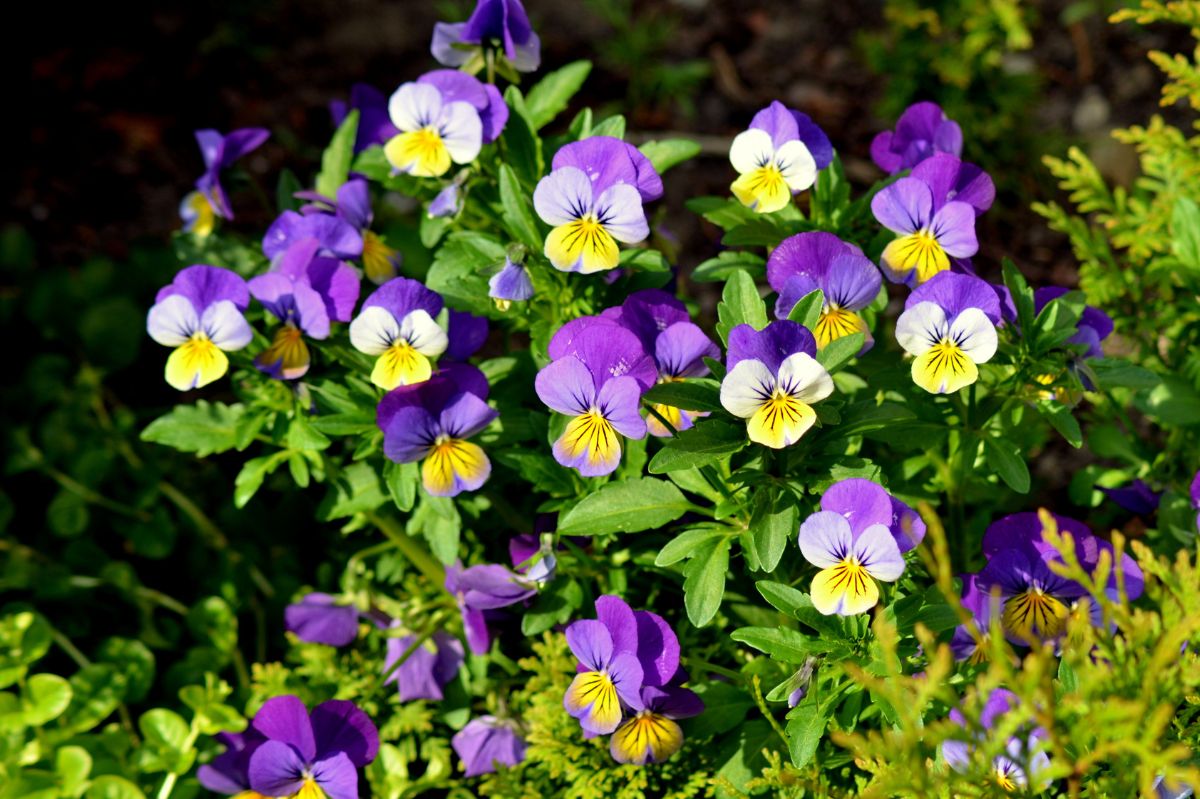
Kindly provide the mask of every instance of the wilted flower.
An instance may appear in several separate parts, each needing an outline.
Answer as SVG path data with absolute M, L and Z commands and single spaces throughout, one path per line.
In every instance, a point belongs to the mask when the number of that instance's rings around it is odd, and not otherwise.
M 422 483 L 431 496 L 455 496 L 463 491 L 478 490 L 490 476 L 491 464 L 482 448 L 467 440 L 487 427 L 500 414 L 486 404 L 486 394 L 480 397 L 470 389 L 478 390 L 479 380 L 458 382 L 452 375 L 440 374 L 422 382 L 397 388 L 384 396 L 378 405 L 377 422 L 384 435 L 384 454 L 397 463 L 422 461 Z
M 830 395 L 834 388 L 831 376 L 815 359 L 816 350 L 814 337 L 802 324 L 785 320 L 773 322 L 760 332 L 746 324 L 738 325 L 729 334 L 727 363 L 729 370 L 721 384 L 720 396 L 723 407 L 734 415 L 748 420 L 747 430 L 751 441 L 778 449 L 794 444 L 816 422 L 816 415 L 811 406 Z
M 911 371 L 914 382 L 928 392 L 937 394 L 952 393 L 972 384 L 978 379 L 978 365 L 989 361 L 996 352 L 998 341 L 995 325 L 1001 320 L 999 301 L 989 284 L 977 277 L 954 273 L 942 273 L 913 291 L 906 300 L 905 309 L 897 321 L 896 336 L 901 346 L 915 358 Z
M 996 756 L 992 764 L 992 777 L 998 787 L 1006 791 L 1022 789 L 1029 785 L 1030 779 L 1043 787 L 1049 782 L 1039 775 L 1050 765 L 1049 758 L 1044 751 L 1038 751 L 1038 742 L 1047 735 L 1043 728 L 1037 727 L 1027 732 L 1011 737 L 1005 746 L 1005 754 Z M 947 764 L 959 772 L 968 771 L 972 751 L 997 724 L 1001 718 L 1017 706 L 1017 697 L 1006 689 L 996 688 L 989 695 L 982 710 L 980 721 L 983 731 L 971 733 L 971 741 L 948 739 L 942 743 L 942 755 Z M 956 708 L 950 711 L 950 720 L 966 730 L 967 722 L 961 711 Z M 1026 765 L 1031 773 L 1026 774 Z
M 931 161 L 929 166 L 882 189 L 872 200 L 871 206 L 876 220 L 898 236 L 883 250 L 880 265 L 889 280 L 911 286 L 919 285 L 951 267 L 951 258 L 966 258 L 976 254 L 978 247 L 975 230 L 976 206 L 971 204 L 974 194 L 958 195 L 953 189 L 964 172 L 959 159 L 947 157 Z M 982 185 L 971 182 L 972 191 L 984 192 Z
M 704 704 L 696 694 L 688 689 L 676 686 L 644 686 L 641 690 L 642 708 L 625 720 L 614 732 L 610 741 L 610 753 L 617 762 L 641 765 L 651 762 L 663 762 L 680 749 L 683 743 L 683 731 L 675 720 L 696 716 L 704 711 Z
M 216 740 L 226 747 L 225 751 L 206 764 L 200 766 L 197 771 L 197 779 L 204 788 L 217 794 L 236 795 L 236 799 L 257 799 L 261 795 L 251 791 L 248 772 L 251 757 L 260 744 L 267 739 L 252 727 L 242 733 L 221 732 L 215 736 Z
M 308 238 L 294 243 L 277 261 L 272 271 L 254 278 L 249 282 L 250 293 L 283 324 L 276 332 L 272 344 L 255 358 L 255 365 L 262 371 L 279 379 L 297 379 L 307 373 L 312 359 L 303 337 L 319 340 L 329 337 L 331 323 L 349 321 L 360 292 L 360 277 L 351 266 L 335 258 L 317 255 L 320 247 L 318 239 Z
M 225 192 L 220 182 L 220 172 L 245 155 L 262 145 L 269 137 L 269 132 L 261 128 L 246 128 L 232 131 L 226 136 L 213 129 L 198 130 L 194 133 L 205 164 L 205 171 L 195 183 L 196 190 L 185 196 L 180 205 L 180 216 L 184 223 L 184 230 L 205 237 L 212 232 L 216 217 L 233 220 L 233 212 Z
M 338 647 L 350 644 L 358 635 L 359 610 L 352 604 L 339 602 L 336 597 L 323 593 L 315 592 L 307 594 L 300 602 L 288 605 L 285 609 L 285 625 L 287 630 L 295 634 L 302 641 Z
M 813 656 L 808 656 L 802 665 L 788 680 L 789 690 L 787 700 L 788 708 L 795 708 L 808 694 L 812 678 L 817 662 L 817 658 Z
M 447 633 L 438 631 L 425 640 L 420 640 L 413 634 L 387 640 L 387 654 L 384 665 L 384 673 L 389 675 L 385 682 L 397 684 L 401 702 L 420 699 L 439 700 L 443 699 L 443 688 L 455 678 L 464 660 L 464 650 L 460 641 Z M 404 661 L 396 665 L 410 648 L 414 649 Z
M 253 334 L 243 315 L 249 303 L 250 294 L 246 283 L 241 277 L 226 269 L 204 265 L 194 265 L 181 270 L 170 284 L 159 291 L 147 317 L 147 332 L 157 343 L 174 348 L 166 363 L 165 377 L 168 384 L 181 391 L 202 387 L 222 377 L 229 367 L 225 352 L 242 349 L 252 340 Z
M 506 255 L 504 267 L 489 279 L 489 295 L 500 310 L 507 310 L 513 301 L 526 301 L 534 296 L 534 287 L 527 270 L 523 263 L 517 263 Z
M 379 287 L 365 300 L 359 314 L 350 325 L 350 339 L 353 346 L 365 354 L 378 357 L 370 379 L 374 384 L 387 390 L 428 380 L 433 373 L 432 361 L 446 351 L 449 341 L 446 333 L 435 320 L 443 306 L 442 297 L 415 280 L 397 277 Z
M 431 49 L 432 54 L 438 62 L 450 67 L 460 67 L 470 61 L 474 54 L 470 45 L 477 47 L 495 44 L 517 71 L 534 72 L 540 64 L 540 42 L 530 23 L 520 0 L 477 0 L 476 8 L 465 23 L 435 23 Z
M 378 731 L 366 714 L 349 701 L 331 700 L 318 705 L 309 713 L 300 698 L 288 695 L 269 699 L 258 712 L 252 722 L 252 728 L 267 739 L 258 746 L 250 757 L 249 780 L 251 789 L 266 796 L 332 797 L 358 799 L 358 770 L 374 760 L 379 746 Z
M 800 525 L 799 546 L 805 558 L 820 569 L 811 585 L 811 596 L 814 607 L 823 614 L 854 615 L 865 612 L 878 603 L 879 591 L 876 581 L 893 582 L 903 574 L 905 563 L 896 539 L 886 524 L 892 517 L 890 501 L 885 507 L 879 503 L 879 495 L 860 486 L 843 488 L 846 511 L 821 510 L 811 515 Z
M 650 235 L 642 204 L 662 196 L 662 181 L 647 158 L 631 145 L 613 137 L 594 136 L 562 146 L 554 156 L 551 173 L 539 181 L 533 196 L 534 206 L 541 219 L 554 228 L 545 241 L 544 253 L 554 267 L 561 271 L 591 273 L 613 269 L 619 264 L 618 241 L 631 244 L 640 242 Z
M 539 397 L 550 409 L 572 418 L 552 449 L 559 464 L 577 469 L 582 476 L 599 476 L 611 473 L 619 464 L 622 450 L 620 436 L 639 440 L 646 435 L 646 424 L 639 411 L 640 396 L 658 377 L 653 363 L 636 336 L 611 320 L 593 317 L 573 321 L 558 331 L 550 342 L 549 353 L 553 361 L 537 373 L 534 386 Z
M 832 147 L 826 135 L 807 115 L 787 108 L 776 100 L 755 115 L 748 129 L 734 138 L 730 151 L 730 161 L 740 176 L 731 186 L 731 191 L 742 204 L 760 213 L 777 211 L 788 205 L 792 195 L 810 187 L 814 183 L 818 171 L 829 165 L 833 155 Z
M 897 122 L 895 131 L 885 131 L 876 135 L 871 144 L 871 157 L 879 168 L 891 174 L 914 167 L 939 151 L 957 156 L 961 154 L 963 141 L 962 132 L 957 123 L 948 119 L 940 107 L 933 102 L 919 102 L 906 109 Z
M 858 312 L 870 304 L 879 292 L 882 282 L 879 271 L 857 246 L 845 242 L 832 234 L 823 232 L 806 232 L 784 239 L 772 252 L 767 261 L 767 280 L 779 295 L 775 310 L 777 319 L 786 319 L 798 301 L 814 290 L 822 290 L 825 302 L 813 331 L 818 349 L 837 339 L 858 332 L 865 333 L 863 353 L 874 343 L 865 322 Z
M 518 733 L 514 722 L 486 715 L 472 720 L 452 738 L 451 745 L 464 764 L 466 778 L 494 772 L 497 764 L 514 767 L 525 759 L 526 744 Z
M 452 163 L 467 164 L 475 160 L 483 144 L 496 140 L 508 119 L 508 109 L 495 87 L 455 70 L 436 70 L 424 75 L 416 81 L 403 84 L 391 97 L 388 105 L 391 121 L 399 132 L 384 145 L 385 156 L 394 169 L 420 177 L 437 177 L 447 173 Z

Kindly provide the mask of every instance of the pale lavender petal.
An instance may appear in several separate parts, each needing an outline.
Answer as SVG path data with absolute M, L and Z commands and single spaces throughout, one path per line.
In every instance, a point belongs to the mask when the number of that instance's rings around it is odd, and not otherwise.
M 953 201 L 948 203 L 935 213 L 929 225 L 931 233 L 949 256 L 963 258 L 974 255 L 979 249 L 975 231 L 975 213 L 972 207 L 962 202 Z
M 540 180 L 534 191 L 533 200 L 535 210 L 543 221 L 552 226 L 561 226 L 588 214 L 592 211 L 594 197 L 592 183 L 583 171 L 573 165 L 554 169 L 549 175 Z
M 704 357 L 720 360 L 720 348 L 696 325 L 689 321 L 680 321 L 670 325 L 657 336 L 654 346 L 655 357 L 660 375 L 672 377 L 696 377 L 706 375 L 709 371 L 708 366 L 703 362 Z
M 637 619 L 634 611 L 621 599 L 613 595 L 601 595 L 594 604 L 598 620 L 606 627 L 613 642 L 614 651 L 636 653 L 638 632 Z
M 878 295 L 882 282 L 882 276 L 875 264 L 861 254 L 847 253 L 836 258 L 831 264 L 826 274 L 822 288 L 827 302 L 847 310 L 858 311 L 868 306 Z
M 641 710 L 644 706 L 641 697 L 641 688 L 645 680 L 643 669 L 638 657 L 628 652 L 617 652 L 613 656 L 608 665 L 607 671 L 621 700 L 633 710 Z
M 535 390 L 542 402 L 552 410 L 570 416 L 578 416 L 588 411 L 595 403 L 597 393 L 594 379 L 590 370 L 579 358 L 573 355 L 568 355 L 551 363 L 539 371 L 535 379 Z
M 288 605 L 285 609 L 285 625 L 287 630 L 296 634 L 302 641 L 338 647 L 351 643 L 358 635 L 358 609 L 351 604 L 339 604 L 335 597 L 322 593 L 309 593 L 298 603 Z
M 310 763 L 294 747 L 280 740 L 268 740 L 259 746 L 251 756 L 248 771 L 249 783 L 252 790 L 264 796 L 292 796 L 300 790 L 304 781 L 304 772 Z
M 345 752 L 338 752 L 312 764 L 311 771 L 314 780 L 328 799 L 358 799 L 358 771 L 352 759 Z
M 505 266 L 489 279 L 489 297 L 496 299 L 514 301 L 526 301 L 534 296 L 534 286 L 524 265 L 515 263 L 506 257 Z
M 644 391 L 657 382 L 658 374 L 653 358 L 646 353 L 638 337 L 623 327 L 615 326 L 593 325 L 582 330 L 572 340 L 571 347 L 576 357 L 585 364 L 593 376 L 595 385 L 599 387 L 609 380 L 625 376 L 632 377 Z
M 473 55 L 471 51 L 457 48 L 453 46 L 461 42 L 468 23 L 457 23 L 435 22 L 431 46 L 431 53 L 437 62 L 450 67 L 459 67 L 469 61 Z
M 467 439 L 481 431 L 500 415 L 497 411 L 488 406 L 484 400 L 469 392 L 463 392 L 441 412 L 440 423 L 443 432 L 457 439 Z
M 362 254 L 363 240 L 359 229 L 349 224 L 343 219 L 328 213 L 301 214 L 287 209 L 271 225 L 264 236 L 262 246 L 264 255 L 269 259 L 274 260 L 298 243 L 306 239 L 315 239 L 318 243 L 318 250 L 338 258 L 355 258 Z
M 629 184 L 637 188 L 643 202 L 650 202 L 662 196 L 661 179 L 647 158 L 631 145 L 616 138 L 607 136 L 593 136 L 577 142 L 568 143 L 558 150 L 551 164 L 554 170 L 570 166 L 579 169 L 588 177 L 592 187 L 593 196 L 598 196 L 611 186 L 621 183 Z
M 921 179 L 929 185 L 934 199 L 935 210 L 951 200 L 968 203 L 978 216 L 990 208 L 995 198 L 995 186 L 989 175 L 977 165 L 961 161 L 955 156 L 943 152 L 935 154 L 913 168 L 912 177 Z
M 859 562 L 871 576 L 879 580 L 890 582 L 899 578 L 905 569 L 904 559 L 889 529 L 883 523 L 868 527 L 856 536 L 852 550 Z
M 854 539 L 848 520 L 840 514 L 828 511 L 820 511 L 810 515 L 800 526 L 798 541 L 803 557 L 819 569 L 831 568 L 842 562 L 852 550 Z
M 601 414 L 620 434 L 632 439 L 640 439 L 646 436 L 646 422 L 639 412 L 642 389 L 635 379 L 628 377 L 618 377 L 606 381 L 601 387 L 596 398 L 596 404 Z
M 858 251 L 836 236 L 827 232 L 815 231 L 797 234 L 784 239 L 769 255 L 766 266 L 768 282 L 777 292 L 782 290 L 788 279 L 794 275 L 807 274 L 820 283 L 834 261 L 841 256 Z
M 536 594 L 536 590 L 507 568 L 498 564 L 485 564 L 468 568 L 458 575 L 458 590 L 462 593 L 467 607 L 479 610 L 487 610 L 507 607 L 522 601 Z
M 616 184 L 605 189 L 595 200 L 595 213 L 607 232 L 619 242 L 633 244 L 645 240 L 649 234 L 649 227 L 643 210 L 641 197 L 635 187 L 627 184 Z
M 525 759 L 526 743 L 518 736 L 512 726 L 491 716 L 483 716 L 470 722 L 451 739 L 452 746 L 465 766 L 465 777 L 473 777 L 494 772 L 497 763 L 510 767 L 517 765 Z
M 373 218 L 368 181 L 361 177 L 352 177 L 338 189 L 336 201 L 337 215 L 356 231 L 361 231 L 370 227 Z
M 601 621 L 588 619 L 574 621 L 566 629 L 566 640 L 573 654 L 587 670 L 600 671 L 608 668 L 614 652 L 613 641 L 608 629 Z
M 872 481 L 862 478 L 848 478 L 832 485 L 824 492 L 820 503 L 822 510 L 838 513 L 845 517 L 850 525 L 851 532 L 856 536 L 870 526 L 880 524 L 890 526 L 893 516 L 892 499 L 886 490 Z
M 874 216 L 881 225 L 898 234 L 909 234 L 925 228 L 932 218 L 933 198 L 929 186 L 922 181 L 911 177 L 905 177 L 886 187 L 874 196 L 871 205 Z
M 761 129 L 771 136 L 773 145 L 776 150 L 783 146 L 786 142 L 800 139 L 796 121 L 791 112 L 780 101 L 773 101 L 769 106 L 757 112 L 750 122 L 749 128 Z

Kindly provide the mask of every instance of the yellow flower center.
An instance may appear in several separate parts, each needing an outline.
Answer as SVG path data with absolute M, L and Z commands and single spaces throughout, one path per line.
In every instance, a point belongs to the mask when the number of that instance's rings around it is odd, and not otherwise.
M 430 125 L 417 130 L 402 133 L 394 137 L 385 145 L 384 152 L 389 162 L 398 169 L 407 170 L 410 174 L 420 177 L 437 177 L 448 171 L 451 165 L 451 157 L 439 131 Z
M 396 276 L 397 272 L 394 261 L 397 251 L 385 244 L 379 236 L 371 231 L 364 231 L 363 236 L 363 249 L 362 258 L 365 274 L 374 283 L 381 284 Z
M 813 331 L 819 348 L 823 348 L 835 340 L 863 330 L 865 326 L 862 320 L 856 313 L 831 304 L 826 306 L 822 311 Z
M 896 238 L 885 249 L 881 259 L 895 272 L 905 273 L 915 269 L 918 284 L 926 282 L 936 274 L 950 268 L 949 258 L 937 239 L 925 228 L 913 233 Z
M 1008 599 L 1005 604 L 1001 620 L 1006 630 L 1023 639 L 1054 638 L 1061 634 L 1065 629 L 1069 611 L 1063 602 L 1039 588 L 1032 588 Z
M 738 178 L 731 186 L 731 191 L 740 202 L 760 213 L 767 213 L 779 210 L 790 202 L 791 192 L 779 167 L 773 162 L 758 167 Z

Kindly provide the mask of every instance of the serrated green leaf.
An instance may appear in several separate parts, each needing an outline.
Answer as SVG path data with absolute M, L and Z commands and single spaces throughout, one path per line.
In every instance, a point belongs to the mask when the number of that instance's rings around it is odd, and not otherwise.
M 718 419 L 701 422 L 664 440 L 664 446 L 651 460 L 648 469 L 651 474 L 660 474 L 707 465 L 718 461 L 727 456 L 744 448 L 748 444 L 744 425 L 734 424 Z
M 186 452 L 193 452 L 199 457 L 234 449 L 238 442 L 238 423 L 245 410 L 241 404 L 210 403 L 205 400 L 197 400 L 194 405 L 181 405 L 150 423 L 141 433 L 141 440 L 167 446 Z
M 743 270 L 738 270 L 731 275 L 724 288 L 721 302 L 718 306 L 718 321 L 716 328 L 721 340 L 727 344 L 729 332 L 735 327 L 741 324 L 748 324 L 756 330 L 762 330 L 768 323 L 766 307 L 751 276 Z
M 690 622 L 697 627 L 705 626 L 716 615 L 724 596 L 726 576 L 729 564 L 730 537 L 723 537 L 718 539 L 711 539 L 697 546 L 684 569 L 685 578 L 684 587 L 685 608 Z
M 716 380 L 701 378 L 690 379 L 660 383 L 653 386 L 641 396 L 643 401 L 650 404 L 660 404 L 697 412 L 708 412 L 721 411 L 723 407 L 720 402 L 720 385 Z

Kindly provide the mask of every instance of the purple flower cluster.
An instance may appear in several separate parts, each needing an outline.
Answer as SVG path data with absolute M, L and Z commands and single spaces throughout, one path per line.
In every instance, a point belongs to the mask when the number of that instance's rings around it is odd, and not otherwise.
M 619 597 L 605 595 L 595 601 L 596 619 L 575 620 L 566 630 L 567 642 L 579 662 L 578 673 L 562 699 L 567 712 L 578 721 L 587 736 L 611 734 L 610 751 L 617 762 L 639 764 L 664 761 L 681 748 L 684 734 L 676 720 L 700 714 L 705 708 L 698 695 L 680 685 L 687 677 L 679 666 L 679 643 L 672 629 L 663 618 L 649 611 L 635 611 Z
M 1026 789 L 1031 783 L 1043 790 L 1051 782 L 1042 774 L 1051 763 L 1040 742 L 1048 736 L 1043 728 L 1026 725 L 1008 739 L 1004 753 L 995 757 L 991 763 L 992 779 L 998 787 L 1007 792 Z M 968 770 L 973 752 L 992 730 L 996 728 L 1004 716 L 1014 712 L 1018 706 L 1017 697 L 1008 689 L 997 688 L 988 695 L 980 715 L 980 729 L 971 729 L 963 713 L 957 708 L 950 711 L 949 719 L 961 729 L 966 740 L 959 737 L 949 738 L 943 742 L 941 749 L 943 758 L 950 767 L 963 773 Z
M 195 182 L 195 190 L 184 197 L 179 208 L 184 230 L 201 237 L 209 236 L 214 229 L 216 217 L 231 220 L 235 217 L 230 203 L 220 180 L 221 172 L 231 166 L 238 160 L 259 147 L 269 138 L 269 132 L 261 128 L 247 128 L 232 131 L 227 136 L 210 129 L 196 131 L 195 136 L 205 164 L 205 171 Z

